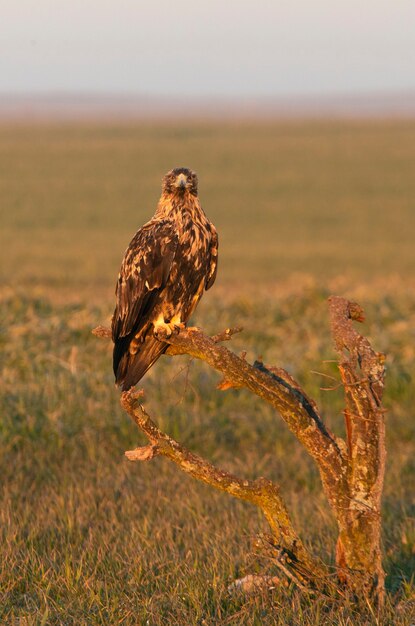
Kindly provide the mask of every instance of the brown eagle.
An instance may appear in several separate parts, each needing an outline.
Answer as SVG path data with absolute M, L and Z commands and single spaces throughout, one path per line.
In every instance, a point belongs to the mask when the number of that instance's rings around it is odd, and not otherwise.
M 162 183 L 162 194 L 153 218 L 138 230 L 125 252 L 116 287 L 116 306 L 112 320 L 112 337 L 114 344 L 113 365 L 116 382 L 123 390 L 127 390 L 136 384 L 167 348 L 168 344 L 157 339 L 154 334 L 163 327 L 169 336 L 174 329 L 184 327 L 205 290 L 212 286 L 216 278 L 218 241 L 216 229 L 206 216 L 198 200 L 198 181 L 196 173 L 186 168 L 176 168 L 165 174 Z

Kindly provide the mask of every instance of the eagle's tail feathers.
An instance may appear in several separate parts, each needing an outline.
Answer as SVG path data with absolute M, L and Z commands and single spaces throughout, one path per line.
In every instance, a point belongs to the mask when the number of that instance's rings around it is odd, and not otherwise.
M 146 336 L 144 341 L 135 354 L 131 354 L 127 349 L 119 361 L 116 373 L 116 383 L 124 391 L 128 390 L 139 382 L 144 375 L 167 348 L 168 344 L 162 343 L 150 334 Z

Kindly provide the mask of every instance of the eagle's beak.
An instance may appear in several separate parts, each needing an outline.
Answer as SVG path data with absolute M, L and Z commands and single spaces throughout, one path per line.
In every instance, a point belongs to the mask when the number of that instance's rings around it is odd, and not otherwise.
M 181 173 L 176 177 L 175 186 L 176 188 L 181 189 L 185 189 L 187 184 L 187 178 L 185 174 Z

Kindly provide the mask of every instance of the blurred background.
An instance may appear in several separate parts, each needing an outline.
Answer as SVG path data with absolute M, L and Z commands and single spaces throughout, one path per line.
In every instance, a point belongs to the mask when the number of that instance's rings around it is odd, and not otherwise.
M 413 275 L 414 189 L 415 39 L 413 35 L 414 3 L 306 2 L 219 2 L 161 1 L 153 4 L 129 1 L 56 3 L 51 0 L 27 1 L 5 5 L 2 12 L 0 95 L 0 121 L 2 188 L 2 283 L 77 289 L 112 286 L 125 247 L 135 230 L 152 215 L 159 196 L 161 176 L 170 168 L 185 165 L 198 171 L 202 204 L 221 234 L 221 267 L 217 286 L 244 288 L 248 281 L 275 283 L 295 272 L 315 275 L 323 282 L 336 275 L 353 275 L 354 280 L 375 275 Z
M 415 346 L 415 5 L 412 1 L 292 0 L 167 1 L 24 0 L 2 3 L 0 33 L 0 373 L 0 545 L 0 622 L 14 624 L 302 624 L 339 623 L 361 623 L 352 606 L 341 612 L 284 587 L 252 604 L 228 598 L 225 584 L 241 574 L 273 568 L 250 557 L 250 538 L 267 525 L 251 508 L 193 482 L 161 459 L 140 467 L 125 463 L 122 453 L 136 444 L 139 434 L 120 409 L 111 368 L 111 344 L 91 336 L 91 327 L 109 322 L 114 305 L 114 286 L 124 251 L 136 230 L 154 214 L 164 173 L 175 166 L 187 166 L 198 172 L 202 205 L 220 233 L 219 268 L 216 284 L 201 302 L 192 321 L 212 333 L 235 324 L 245 328 L 233 341 L 233 349 L 289 369 L 318 404 L 329 428 L 344 435 L 342 394 L 329 333 L 326 300 L 330 292 L 359 300 L 368 315 L 363 331 L 387 357 L 386 413 L 389 452 L 384 504 L 384 541 L 388 588 L 402 609 L 386 604 L 393 625 L 412 624 L 415 596 L 414 406 Z M 226 469 L 248 477 L 264 475 L 279 482 L 297 527 L 320 557 L 332 561 L 336 531 L 313 464 L 273 411 L 242 391 L 216 392 L 217 375 L 203 365 L 184 359 L 161 359 L 143 380 L 147 408 L 165 431 Z

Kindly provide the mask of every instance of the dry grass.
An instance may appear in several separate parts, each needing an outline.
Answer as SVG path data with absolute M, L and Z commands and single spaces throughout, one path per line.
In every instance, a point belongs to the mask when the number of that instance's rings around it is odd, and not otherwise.
M 415 507 L 413 488 L 415 473 L 415 389 L 415 294 L 413 276 L 415 123 L 330 123 L 230 126 L 49 127 L 0 129 L 3 221 L 2 264 L 0 473 L 2 477 L 0 512 L 0 624 L 147 624 L 151 625 L 224 624 L 373 624 L 376 617 L 323 600 L 311 600 L 290 587 L 252 600 L 227 595 L 226 584 L 245 572 L 272 571 L 271 565 L 251 554 L 251 537 L 267 527 L 254 509 L 187 479 L 162 458 L 145 465 L 128 464 L 122 453 L 137 443 L 138 433 L 120 409 L 110 367 L 110 345 L 91 336 L 90 328 L 108 319 L 112 306 L 112 288 L 122 251 L 135 228 L 152 213 L 162 172 L 183 161 L 200 171 L 203 204 L 221 232 L 221 265 L 217 288 L 207 294 L 195 317 L 210 332 L 238 323 L 246 330 L 234 339 L 234 348 L 288 368 L 319 403 L 330 426 L 341 434 L 342 391 L 321 391 L 328 383 L 311 370 L 336 376 L 328 329 L 325 299 L 331 289 L 359 298 L 367 311 L 366 331 L 377 348 L 388 353 L 388 461 L 384 505 L 384 539 L 389 595 L 386 608 L 378 623 L 404 625 L 414 623 Z M 170 434 L 219 464 L 247 476 L 265 475 L 278 481 L 302 535 L 325 560 L 332 560 L 335 527 L 321 492 L 318 475 L 310 460 L 275 414 L 245 392 L 219 392 L 213 389 L 218 376 L 199 363 L 163 358 L 144 381 L 148 410 Z
M 62 288 L 63 282 L 75 291 L 102 288 L 109 297 L 124 249 L 136 228 L 152 215 L 158 198 L 162 173 L 179 164 L 187 164 L 199 172 L 202 203 L 221 234 L 221 286 L 236 282 L 243 293 L 248 283 L 275 283 L 293 272 L 307 272 L 318 276 L 320 281 L 346 274 L 357 280 L 371 280 L 377 273 L 414 275 L 415 261 L 413 252 L 415 179 L 415 122 L 365 123 L 292 123 L 267 125 L 223 126 L 208 125 L 123 126 L 115 127 L 64 126 L 0 129 L 0 158 L 2 209 L 2 269 L 4 282 Z

